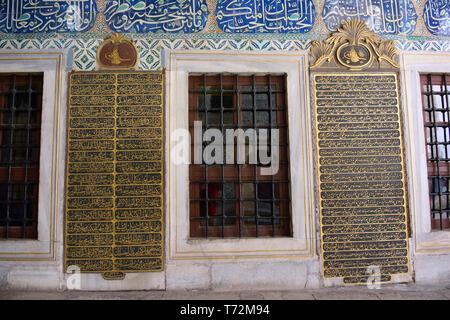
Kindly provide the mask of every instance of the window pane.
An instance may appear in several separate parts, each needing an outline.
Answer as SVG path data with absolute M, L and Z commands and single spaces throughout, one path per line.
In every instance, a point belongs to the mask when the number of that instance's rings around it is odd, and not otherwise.
M 192 133 L 196 119 L 203 122 L 203 133 L 208 128 L 218 130 L 222 135 L 222 140 L 226 142 L 225 129 L 243 130 L 245 141 L 240 140 L 235 130 L 232 148 L 226 151 L 224 146 L 223 155 L 233 152 L 230 156 L 233 163 L 226 163 L 223 157 L 223 163 L 191 164 L 189 169 L 190 177 L 190 237 L 238 237 L 291 236 L 291 223 L 287 134 L 285 96 L 285 76 L 272 76 L 206 75 L 189 76 L 190 109 L 189 124 Z M 258 150 L 262 130 L 266 131 L 268 142 L 266 156 L 270 158 L 271 153 L 270 138 L 271 130 L 277 130 L 280 140 L 279 155 L 279 171 L 273 175 L 261 175 L 261 167 L 268 167 L 267 161 L 262 164 Z M 211 151 L 211 155 L 215 155 L 209 142 L 191 140 L 191 146 L 202 145 L 202 153 Z M 250 141 L 255 141 L 254 150 L 257 152 L 252 154 Z M 244 163 L 238 162 L 243 154 Z M 238 145 L 244 146 L 243 151 Z
M 450 139 L 450 134 L 448 100 L 450 99 L 447 85 L 450 84 L 450 75 L 423 75 L 421 76 L 424 119 L 428 169 L 430 206 L 432 226 L 433 229 L 441 230 L 450 228 L 450 206 L 449 202 L 450 194 L 449 190 L 450 172 L 450 151 L 449 147 Z
M 38 206 L 38 191 L 40 140 L 40 126 L 42 102 L 43 74 L 0 74 L 0 209 L 0 238 L 37 238 Z

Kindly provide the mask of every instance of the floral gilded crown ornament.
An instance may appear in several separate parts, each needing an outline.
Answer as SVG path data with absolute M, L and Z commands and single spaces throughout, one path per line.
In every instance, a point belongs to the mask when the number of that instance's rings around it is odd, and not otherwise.
M 394 41 L 390 40 L 386 41 L 379 38 L 376 34 L 369 30 L 364 22 L 354 19 L 345 23 L 326 39 L 318 41 L 312 41 L 310 51 L 312 59 L 310 69 L 325 68 L 340 68 L 344 67 L 353 70 L 359 70 L 371 68 L 399 68 L 397 61 L 397 54 Z
M 132 41 L 123 37 L 121 34 L 116 33 L 111 36 L 103 41 L 99 46 L 97 50 L 97 62 L 98 66 L 102 69 L 133 69 L 137 64 L 137 56 L 138 58 L 137 50 Z

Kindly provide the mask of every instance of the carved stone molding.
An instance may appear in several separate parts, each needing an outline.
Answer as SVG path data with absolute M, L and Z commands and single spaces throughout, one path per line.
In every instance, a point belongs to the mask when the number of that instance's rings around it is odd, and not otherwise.
M 345 23 L 326 39 L 318 41 L 312 41 L 310 51 L 311 60 L 309 69 L 314 70 L 321 68 L 330 69 L 360 70 L 388 68 L 398 69 L 397 56 L 394 40 L 382 40 L 376 34 L 369 30 L 364 22 L 354 19 Z

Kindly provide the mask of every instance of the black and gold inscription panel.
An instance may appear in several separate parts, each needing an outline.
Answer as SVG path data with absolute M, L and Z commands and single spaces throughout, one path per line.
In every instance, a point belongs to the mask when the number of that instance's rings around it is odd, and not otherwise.
M 398 88 L 396 74 L 314 74 L 314 81 L 318 147 L 322 245 L 324 277 L 341 277 L 346 284 L 365 283 L 370 275 L 375 274 L 379 268 L 382 282 L 390 281 L 393 274 L 404 274 L 409 272 L 408 246 L 407 241 L 405 183 L 403 172 L 402 140 L 400 129 Z
M 65 243 L 66 268 L 72 265 L 78 266 L 82 272 L 101 272 L 105 279 L 122 279 L 126 272 L 151 271 L 159 271 L 163 269 L 163 211 L 163 73 L 133 72 L 100 73 L 96 72 L 76 72 L 71 74 L 70 80 L 67 187 Z

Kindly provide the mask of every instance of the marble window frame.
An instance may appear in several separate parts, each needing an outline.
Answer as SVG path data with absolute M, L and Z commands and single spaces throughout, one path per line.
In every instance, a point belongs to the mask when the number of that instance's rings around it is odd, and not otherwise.
M 169 50 L 164 53 L 166 73 L 166 130 L 165 139 L 166 169 L 166 237 L 168 260 L 181 260 L 265 258 L 288 258 L 313 257 L 315 250 L 314 230 L 315 202 L 313 182 L 313 148 L 311 112 L 309 102 L 307 51 L 270 53 L 257 51 L 195 51 Z M 189 177 L 188 164 L 175 165 L 172 160 L 171 149 L 176 141 L 171 141 L 171 135 L 178 128 L 188 129 L 188 75 L 198 73 L 238 73 L 243 75 L 250 74 L 287 74 L 287 99 L 288 117 L 291 196 L 291 204 L 293 237 L 257 238 L 194 239 L 189 238 Z
M 43 73 L 43 93 L 40 143 L 41 143 L 40 155 L 38 215 L 38 239 L 0 239 L 0 261 L 55 261 L 62 258 L 62 236 L 64 212 L 65 158 L 66 139 L 67 77 L 65 70 L 70 49 L 50 50 L 45 50 L 0 50 L 0 69 L 2 73 L 25 73 L 36 72 Z
M 402 95 L 404 134 L 405 150 L 408 174 L 407 181 L 408 185 L 409 209 L 411 220 L 412 242 L 415 253 L 441 253 L 450 252 L 450 230 L 432 230 L 430 209 L 425 138 L 422 106 L 420 76 L 422 74 L 435 74 L 450 73 L 450 53 L 438 52 L 413 52 L 403 51 L 399 53 Z

